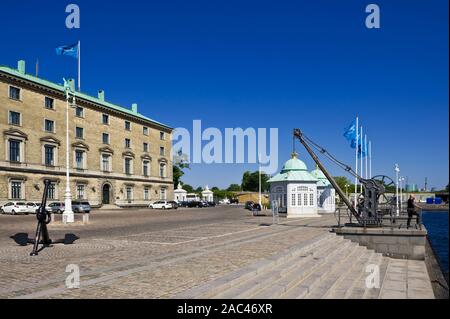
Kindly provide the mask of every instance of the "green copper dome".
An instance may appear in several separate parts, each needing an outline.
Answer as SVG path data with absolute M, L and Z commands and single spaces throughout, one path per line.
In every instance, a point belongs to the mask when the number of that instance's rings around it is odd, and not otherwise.
M 298 159 L 296 153 L 292 153 L 292 158 L 285 163 L 282 169 L 282 174 L 283 172 L 294 171 L 307 171 L 307 168 L 304 162 Z
M 311 175 L 318 179 L 318 187 L 326 187 L 331 185 L 331 184 L 326 177 L 322 171 L 318 168 L 317 168 L 311 172 Z

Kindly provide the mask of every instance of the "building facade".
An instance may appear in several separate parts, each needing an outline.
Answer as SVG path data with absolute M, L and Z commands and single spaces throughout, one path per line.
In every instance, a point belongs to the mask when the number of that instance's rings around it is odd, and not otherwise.
M 129 206 L 144 205 L 153 200 L 173 198 L 173 188 L 171 146 L 172 128 L 140 114 L 135 103 L 129 109 L 105 101 L 105 91 L 98 91 L 96 98 L 76 91 L 76 103 L 69 108 L 69 155 L 72 199 L 88 200 L 93 206 L 108 205 Z M 66 102 L 64 86 L 25 73 L 25 61 L 19 61 L 17 69 L 0 66 L 0 158 L 0 204 L 10 201 L 41 201 L 44 179 L 52 179 L 49 202 L 64 201 L 66 162 Z

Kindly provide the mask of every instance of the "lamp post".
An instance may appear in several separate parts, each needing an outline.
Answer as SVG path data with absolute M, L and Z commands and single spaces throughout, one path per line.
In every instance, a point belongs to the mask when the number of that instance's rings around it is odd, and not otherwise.
M 75 96 L 68 82 L 64 78 L 64 85 L 66 97 L 66 188 L 64 198 L 65 203 L 63 217 L 63 223 L 74 223 L 74 213 L 72 210 L 72 196 L 70 186 L 70 147 L 69 145 L 70 141 L 69 136 L 69 110 L 70 108 L 69 103 L 70 97 L 70 93 L 72 93 L 72 98 L 75 99 Z
M 259 189 L 258 196 L 259 206 L 262 210 L 262 193 L 261 176 L 262 172 L 261 165 L 261 155 L 259 152 L 258 156 L 259 172 Z
M 404 211 L 403 210 L 403 182 L 405 179 L 404 177 L 400 177 L 399 181 L 400 187 L 400 212 Z
M 400 169 L 398 164 L 395 164 L 395 169 L 394 167 L 396 174 L 396 214 L 398 218 L 400 216 L 399 203 L 399 175 Z

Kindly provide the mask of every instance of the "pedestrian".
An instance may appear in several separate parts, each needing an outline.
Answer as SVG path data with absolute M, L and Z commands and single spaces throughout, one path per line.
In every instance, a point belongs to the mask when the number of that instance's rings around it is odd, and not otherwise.
M 407 203 L 407 210 L 408 216 L 407 225 L 407 229 L 409 229 L 413 216 L 416 216 L 416 222 L 419 227 L 421 227 L 421 223 L 420 216 L 417 212 L 417 207 L 415 203 L 415 199 L 414 195 L 410 195 L 410 196 Z

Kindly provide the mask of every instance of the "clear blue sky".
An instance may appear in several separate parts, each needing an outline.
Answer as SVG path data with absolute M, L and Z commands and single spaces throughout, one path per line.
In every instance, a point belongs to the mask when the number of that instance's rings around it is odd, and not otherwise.
M 224 127 L 278 127 L 280 131 L 280 165 L 288 158 L 292 148 L 291 132 L 294 127 L 299 127 L 341 159 L 352 165 L 354 154 L 342 136 L 343 130 L 358 113 L 374 145 L 374 173 L 393 176 L 393 164 L 398 162 L 409 181 L 423 187 L 424 178 L 428 176 L 430 186 L 441 188 L 447 184 L 449 175 L 448 124 L 448 0 L 399 1 L 322 0 L 316 1 L 234 1 L 230 0 L 182 1 L 73 1 L 81 7 L 81 30 L 65 29 L 65 7 L 69 1 L 30 1 L 2 0 L 0 64 L 14 66 L 19 58 L 26 59 L 28 71 L 32 73 L 36 59 L 40 60 L 40 76 L 60 83 L 62 77 L 76 76 L 76 62 L 68 57 L 57 57 L 54 52 L 55 46 L 82 41 L 82 90 L 94 95 L 98 89 L 105 89 L 107 100 L 125 106 L 137 101 L 141 113 L 174 127 L 192 127 L 192 119 L 202 119 L 204 126 Z M 227 186 L 231 183 L 239 183 L 244 169 L 257 170 L 256 165 L 194 165 L 183 180 L 193 185 Z M 381 30 L 365 29 L 365 6 L 373 1 L 381 7 Z M 299 145 L 300 156 L 312 170 L 312 162 Z M 334 175 L 343 175 L 339 169 L 329 166 Z

